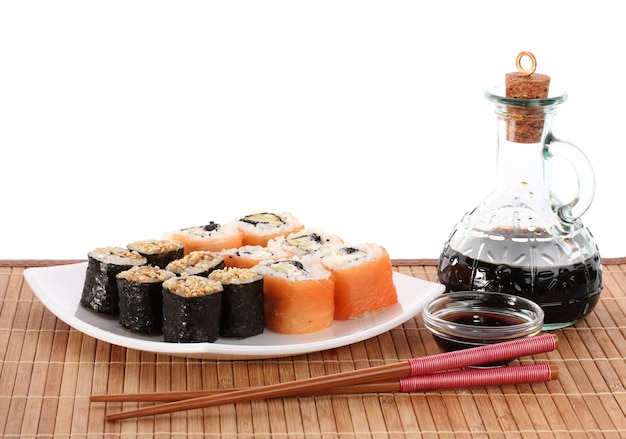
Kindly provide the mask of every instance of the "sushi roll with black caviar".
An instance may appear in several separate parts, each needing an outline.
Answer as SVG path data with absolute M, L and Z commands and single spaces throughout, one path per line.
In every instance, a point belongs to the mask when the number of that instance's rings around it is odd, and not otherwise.
M 296 232 L 304 228 L 300 220 L 288 212 L 277 213 L 267 212 L 259 212 L 250 214 L 239 218 L 236 223 L 243 234 L 243 245 L 255 245 L 266 246 L 269 240 Z
M 179 343 L 214 342 L 219 338 L 221 307 L 223 288 L 220 283 L 201 276 L 185 276 L 183 277 L 175 277 L 167 280 L 163 283 L 162 294 L 163 325 L 162 330 L 165 342 Z
M 117 282 L 119 298 L 119 323 L 124 327 L 134 332 L 150 334 L 161 332 L 162 324 L 162 285 L 164 281 L 176 276 L 174 273 L 154 266 L 147 265 L 143 266 L 135 266 L 128 270 L 122 272 L 117 275 Z
M 166 266 L 166 270 L 174 272 L 177 276 L 190 275 L 194 275 L 207 277 L 214 270 L 225 268 L 224 258 L 219 253 L 208 251 L 194 251 L 181 258 L 171 262 Z
M 214 271 L 209 275 L 209 279 L 221 282 L 223 290 L 220 326 L 220 336 L 226 338 L 242 339 L 261 334 L 265 328 L 264 306 L 263 277 L 252 269 L 232 267 Z
M 332 327 L 334 308 L 334 282 L 332 273 L 324 268 L 316 256 L 300 257 L 294 256 L 293 258 L 275 261 L 268 260 L 257 265 L 252 269 L 263 276 L 265 323 L 268 330 L 283 334 L 303 334 L 316 332 Z
M 163 234 L 163 239 L 178 241 L 183 243 L 185 247 L 185 254 L 195 251 L 212 251 L 216 252 L 225 249 L 243 246 L 242 238 L 243 234 L 239 229 L 236 223 L 232 222 L 220 224 L 212 221 L 205 225 L 189 227 L 182 229 L 169 232 Z
M 184 244 L 178 241 L 166 240 L 160 240 L 152 239 L 150 240 L 143 240 L 133 242 L 127 245 L 128 249 L 137 252 L 147 259 L 147 265 L 155 266 L 163 269 L 172 261 L 182 258 L 184 255 Z
M 350 245 L 340 244 L 325 253 L 320 260 L 322 265 L 333 274 L 335 285 L 334 297 L 335 303 L 334 320 L 340 320 L 355 319 L 387 308 L 397 303 L 398 299 L 396 287 L 393 281 L 393 268 L 387 250 L 378 244 L 366 243 Z
M 145 265 L 147 260 L 138 253 L 121 247 L 104 247 L 95 249 L 88 253 L 88 263 L 80 303 L 85 308 L 95 312 L 107 315 L 118 315 L 119 311 L 118 302 L 119 301 L 116 275 L 137 265 Z
M 268 247 L 257 245 L 247 245 L 237 248 L 227 249 L 220 252 L 224 259 L 225 267 L 251 268 L 263 261 L 268 260 L 275 260 L 292 257 L 294 253 L 284 248 L 278 246 Z
M 342 244 L 344 241 L 336 235 L 325 232 L 323 229 L 315 228 L 306 228 L 283 237 L 279 237 L 269 242 L 267 246 L 276 246 L 292 252 L 293 254 L 301 256 L 308 255 L 321 255 L 325 251 L 338 244 Z

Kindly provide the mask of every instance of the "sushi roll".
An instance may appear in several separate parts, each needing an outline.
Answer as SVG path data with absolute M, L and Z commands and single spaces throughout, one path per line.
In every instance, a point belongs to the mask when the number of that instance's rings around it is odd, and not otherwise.
M 276 332 L 284 334 L 303 334 L 315 332 L 331 327 L 334 313 L 334 285 L 332 274 L 323 268 L 318 259 L 314 258 L 290 259 L 275 261 L 264 261 L 252 269 L 263 276 L 265 302 L 264 306 L 265 322 L 267 328 Z
M 263 276 L 250 269 L 241 268 L 228 268 L 220 270 L 215 270 L 209 275 L 209 279 L 221 282 L 223 290 L 220 325 L 220 337 L 241 339 L 261 334 L 265 328 L 264 309 Z
M 307 255 L 322 254 L 325 250 L 338 244 L 343 244 L 343 240 L 339 237 L 335 235 L 327 233 L 320 229 L 306 228 L 294 233 L 292 233 L 284 237 L 280 237 L 270 241 L 267 246 L 277 246 L 292 252 L 294 254 L 302 256 Z
M 173 277 L 163 282 L 162 295 L 163 325 L 162 330 L 165 342 L 182 343 L 205 342 L 215 342 L 219 337 L 219 332 L 221 309 L 221 304 L 223 288 L 220 283 L 201 276 L 187 276 L 183 277 Z
M 281 236 L 285 236 L 305 228 L 298 219 L 288 212 L 278 213 L 261 212 L 247 215 L 238 219 L 237 222 L 239 228 L 243 234 L 243 245 L 255 245 L 266 246 L 269 240 Z
M 338 320 L 344 320 L 357 318 L 369 313 L 382 310 L 398 302 L 396 288 L 392 280 L 393 272 L 392 265 L 386 249 L 376 244 L 359 244 L 350 246 L 339 245 L 328 251 L 321 259 L 322 265 L 333 273 L 335 284 L 335 305 L 334 318 Z
M 116 276 L 121 272 L 129 269 L 134 266 L 146 264 L 147 260 L 138 253 L 121 247 L 106 247 L 95 249 L 88 253 L 88 263 L 80 303 L 85 308 L 105 315 L 118 315 L 119 311 L 118 302 L 118 292 Z
M 166 269 L 173 272 L 178 276 L 187 275 L 208 276 L 211 271 L 225 267 L 224 259 L 219 253 L 208 251 L 194 251 L 180 259 L 173 261 L 166 266 Z
M 147 259 L 147 264 L 161 268 L 165 268 L 169 263 L 184 256 L 184 244 L 181 242 L 169 240 L 143 240 L 133 242 L 127 245 L 128 249 L 137 252 Z
M 153 266 L 147 265 L 143 266 L 135 266 L 128 270 L 122 272 L 117 275 L 117 282 L 119 297 L 119 323 L 124 327 L 135 332 L 151 334 L 161 332 L 162 324 L 162 285 L 165 280 L 175 277 L 175 273 Z
M 264 260 L 276 260 L 285 258 L 289 258 L 295 254 L 285 248 L 283 248 L 278 246 L 268 247 L 257 245 L 248 245 L 237 248 L 229 249 L 220 252 L 224 259 L 225 267 L 251 268 Z
M 212 222 L 206 225 L 190 227 L 166 233 L 163 235 L 164 239 L 178 241 L 184 244 L 185 248 L 185 255 L 193 251 L 210 251 L 217 252 L 224 249 L 239 247 L 243 245 L 242 237 L 243 233 L 235 222 L 221 224 Z

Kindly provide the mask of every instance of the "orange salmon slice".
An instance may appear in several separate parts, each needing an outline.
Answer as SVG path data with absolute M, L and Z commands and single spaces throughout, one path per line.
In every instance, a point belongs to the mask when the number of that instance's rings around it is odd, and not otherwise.
M 300 334 L 316 332 L 331 326 L 334 314 L 334 283 L 332 278 L 317 280 L 304 280 L 296 281 L 267 275 L 264 279 L 265 307 L 265 322 L 268 329 L 284 334 Z
M 393 280 L 393 269 L 386 250 L 380 258 L 344 268 L 327 268 L 333 272 L 335 283 L 335 306 L 334 319 L 343 320 L 357 318 L 369 312 L 380 311 L 398 302 L 397 292 Z

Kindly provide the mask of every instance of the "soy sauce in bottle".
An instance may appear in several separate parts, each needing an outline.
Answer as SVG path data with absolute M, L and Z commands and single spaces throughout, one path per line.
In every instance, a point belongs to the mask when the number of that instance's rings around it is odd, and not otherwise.
M 449 235 L 439 259 L 438 278 L 448 291 L 474 290 L 503 292 L 528 298 L 539 304 L 545 312 L 544 330 L 567 327 L 585 318 L 597 304 L 603 287 L 601 258 L 593 237 L 580 219 L 591 203 L 595 190 L 595 177 L 589 161 L 579 148 L 554 136 L 551 129 L 557 107 L 567 99 L 566 93 L 549 93 L 550 77 L 535 73 L 536 59 L 530 52 L 521 52 L 516 61 L 518 72 L 506 74 L 505 85 L 487 90 L 484 96 L 494 104 L 497 120 L 497 155 L 495 188 L 477 206 L 465 214 Z M 578 192 L 572 201 L 563 204 L 551 190 L 551 160 L 560 156 L 571 164 L 578 177 Z M 520 60 L 526 56 L 532 60 L 532 68 L 523 70 Z

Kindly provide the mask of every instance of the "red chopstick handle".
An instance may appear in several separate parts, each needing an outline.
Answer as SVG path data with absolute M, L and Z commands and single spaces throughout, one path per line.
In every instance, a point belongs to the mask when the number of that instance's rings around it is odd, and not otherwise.
M 497 368 L 475 369 L 435 373 L 428 375 L 409 376 L 400 378 L 400 391 L 407 392 L 471 387 L 543 382 L 555 379 L 558 373 L 555 367 L 549 364 L 532 364 Z
M 410 375 L 423 375 L 446 370 L 486 364 L 551 351 L 558 347 L 558 338 L 552 334 L 547 333 L 541 335 L 471 348 L 409 359 Z

